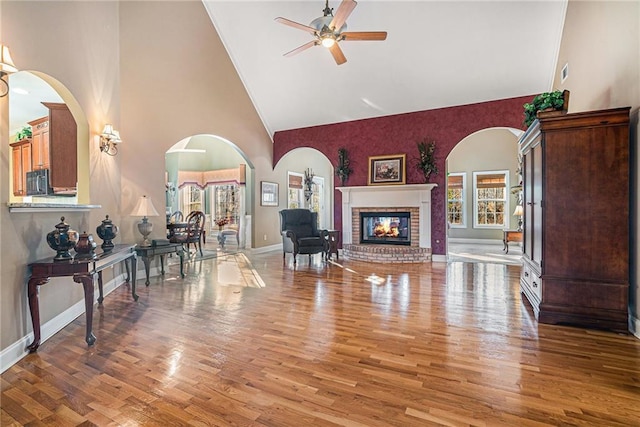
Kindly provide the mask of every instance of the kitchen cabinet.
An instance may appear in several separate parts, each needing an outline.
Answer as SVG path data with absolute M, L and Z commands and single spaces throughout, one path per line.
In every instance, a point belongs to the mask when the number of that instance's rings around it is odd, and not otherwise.
M 13 175 L 13 192 L 14 196 L 25 196 L 27 187 L 26 180 L 26 174 L 32 170 L 32 143 L 31 139 L 23 139 L 23 140 L 10 144 L 12 151 Z

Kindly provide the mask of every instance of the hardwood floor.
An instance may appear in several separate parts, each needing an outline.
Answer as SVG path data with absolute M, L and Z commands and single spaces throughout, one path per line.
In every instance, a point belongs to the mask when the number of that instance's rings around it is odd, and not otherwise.
M 634 336 L 560 326 L 538 325 L 519 295 L 518 266 L 457 262 L 420 265 L 381 265 L 340 261 L 324 266 L 317 257 L 300 256 L 295 268 L 288 255 L 284 263 L 280 252 L 250 255 L 259 279 L 250 268 L 236 269 L 243 256 L 191 261 L 186 266 L 186 279 L 179 279 L 177 266 L 170 265 L 165 280 L 152 278 L 150 287 L 139 286 L 139 302 L 132 302 L 127 285 L 115 290 L 94 313 L 94 331 L 99 341 L 90 349 L 84 341 L 85 316 L 77 319 L 1 376 L 1 425 L 82 425 L 349 426 L 558 426 L 640 426 L 640 341 Z

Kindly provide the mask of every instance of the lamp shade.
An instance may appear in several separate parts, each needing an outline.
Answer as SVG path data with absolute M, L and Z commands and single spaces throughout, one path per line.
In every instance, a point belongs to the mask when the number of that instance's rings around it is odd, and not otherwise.
M 521 205 L 517 205 L 513 213 L 514 216 L 523 216 L 523 207 Z
M 10 54 L 9 47 L 4 45 L 0 42 L 0 72 L 3 72 L 7 74 L 16 72 L 18 71 L 14 64 Z
M 145 217 L 154 216 L 159 216 L 159 214 L 153 205 L 151 199 L 144 195 L 138 200 L 137 204 L 131 214 L 131 216 Z

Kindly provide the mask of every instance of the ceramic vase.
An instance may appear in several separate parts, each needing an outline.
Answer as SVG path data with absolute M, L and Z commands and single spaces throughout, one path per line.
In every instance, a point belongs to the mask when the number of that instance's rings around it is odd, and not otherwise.
M 75 247 L 76 255 L 75 259 L 92 259 L 96 258 L 95 249 L 97 247 L 97 243 L 94 241 L 93 236 L 85 231 L 79 235 L 79 237 Z
M 114 245 L 112 241 L 116 236 L 118 232 L 118 227 L 112 223 L 113 222 L 109 219 L 109 215 L 106 215 L 106 219 L 102 221 L 101 225 L 97 227 L 96 231 L 98 235 L 103 241 L 101 248 L 106 252 L 113 250 Z
M 47 242 L 52 249 L 58 251 L 53 261 L 63 261 L 73 259 L 69 251 L 75 247 L 78 240 L 78 232 L 74 230 L 70 229 L 69 225 L 64 222 L 65 218 L 63 215 L 60 223 L 55 226 L 55 229 L 47 234 Z

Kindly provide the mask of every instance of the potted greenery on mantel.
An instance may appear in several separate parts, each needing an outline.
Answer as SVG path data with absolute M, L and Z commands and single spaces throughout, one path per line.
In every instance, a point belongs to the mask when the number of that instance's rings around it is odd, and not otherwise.
M 566 114 L 568 110 L 569 94 L 568 90 L 561 91 L 557 90 L 555 91 L 542 93 L 534 97 L 531 103 L 524 104 L 524 126 L 529 127 L 536 118 L 544 117 L 557 116 Z

